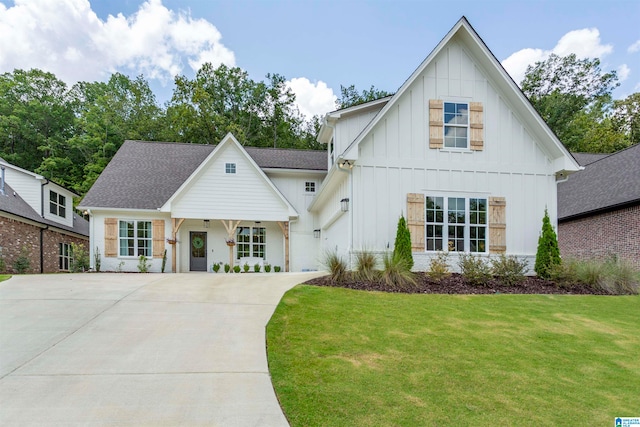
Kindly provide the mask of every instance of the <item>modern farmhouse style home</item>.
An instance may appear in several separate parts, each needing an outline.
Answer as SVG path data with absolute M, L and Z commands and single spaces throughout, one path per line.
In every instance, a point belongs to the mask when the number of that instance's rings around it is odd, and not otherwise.
M 510 254 L 534 259 L 544 210 L 557 223 L 557 184 L 581 168 L 542 119 L 463 16 L 393 96 L 328 113 L 317 139 L 328 146 L 326 152 L 245 148 L 230 134 L 216 146 L 126 141 L 79 206 L 90 213 L 92 248 L 101 251 L 103 269 L 135 270 L 139 254 L 152 258 L 152 271 L 158 271 L 166 249 L 169 271 L 209 270 L 215 262 L 268 263 L 293 271 L 319 268 L 325 251 L 336 251 L 348 259 L 362 249 L 382 252 L 393 247 L 398 218 L 405 215 L 411 232 L 415 270 L 428 269 L 429 259 L 440 251 L 449 251 L 453 256 L 462 252 L 485 255 Z

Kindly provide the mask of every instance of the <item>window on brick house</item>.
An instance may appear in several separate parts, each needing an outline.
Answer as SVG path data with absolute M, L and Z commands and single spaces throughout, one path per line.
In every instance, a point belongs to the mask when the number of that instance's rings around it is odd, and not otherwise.
M 73 261 L 72 256 L 71 245 L 67 243 L 59 243 L 59 270 L 69 271 L 71 265 Z

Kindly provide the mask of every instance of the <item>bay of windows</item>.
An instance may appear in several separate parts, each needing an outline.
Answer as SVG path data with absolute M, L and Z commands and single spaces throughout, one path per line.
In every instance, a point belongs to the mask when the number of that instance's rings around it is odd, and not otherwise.
M 265 259 L 266 251 L 266 229 L 263 227 L 238 227 L 236 239 L 237 245 L 237 258 L 239 259 L 243 257 L 253 257 Z
M 465 252 L 487 252 L 487 199 L 482 198 L 449 197 L 439 196 L 426 196 L 426 220 L 426 251 L 439 251 L 443 250 Z
M 148 257 L 152 257 L 152 225 L 151 221 L 119 220 L 119 255 L 137 257 L 141 255 Z

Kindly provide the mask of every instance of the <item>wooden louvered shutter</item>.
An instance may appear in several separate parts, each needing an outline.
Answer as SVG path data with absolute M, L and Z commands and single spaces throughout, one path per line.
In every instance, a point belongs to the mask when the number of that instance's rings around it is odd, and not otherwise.
M 153 256 L 154 257 L 163 257 L 165 246 L 165 224 L 164 220 L 153 220 L 152 222 Z
M 492 253 L 500 254 L 506 253 L 506 201 L 504 197 L 489 197 L 489 252 Z
M 118 222 L 117 218 L 105 218 L 104 223 L 105 246 L 104 251 L 104 257 L 117 257 L 118 227 Z
M 410 232 L 411 238 L 412 251 L 425 251 L 425 198 L 424 194 L 416 193 L 407 193 L 407 224 Z
M 484 146 L 483 138 L 484 134 L 483 129 L 483 108 L 482 103 L 478 102 L 472 102 L 469 104 L 470 116 L 470 149 L 478 151 L 483 150 Z
M 444 125 L 443 100 L 432 100 L 429 101 L 429 148 L 434 149 L 438 149 L 443 148 L 443 143 L 444 139 L 443 135 L 444 129 Z

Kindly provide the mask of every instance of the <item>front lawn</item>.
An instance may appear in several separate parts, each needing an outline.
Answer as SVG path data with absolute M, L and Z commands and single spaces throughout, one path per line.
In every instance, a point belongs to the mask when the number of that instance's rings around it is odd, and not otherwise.
M 640 416 L 640 297 L 533 295 L 414 295 L 356 291 L 347 289 L 300 285 L 286 294 L 267 327 L 268 361 L 275 390 L 291 426 L 445 426 L 456 425 L 491 426 L 506 425 L 551 426 L 565 425 L 598 426 L 613 425 L 615 416 Z
M 0 282 L 7 280 L 12 277 L 10 276 L 12 275 L 6 275 L 0 274 Z

